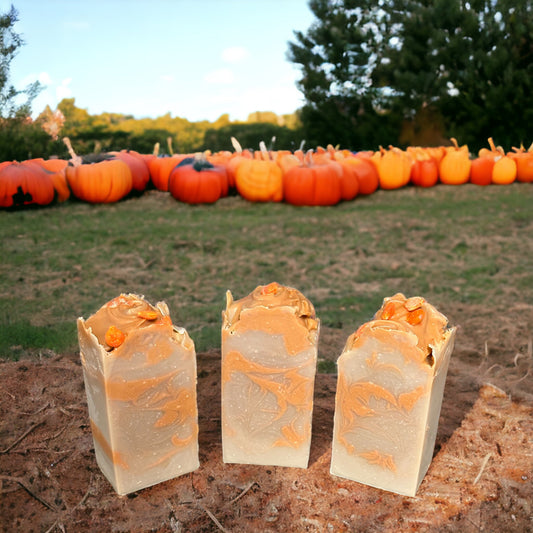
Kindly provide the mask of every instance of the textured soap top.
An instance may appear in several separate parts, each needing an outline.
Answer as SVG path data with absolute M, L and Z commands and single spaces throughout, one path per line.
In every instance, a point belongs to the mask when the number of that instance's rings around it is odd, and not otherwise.
M 288 352 L 293 355 L 307 348 L 317 340 L 319 327 L 319 321 L 316 317 L 315 310 L 311 302 L 298 290 L 274 282 L 267 285 L 259 286 L 247 296 L 234 302 L 231 292 L 227 291 L 227 301 L 226 310 L 222 312 L 223 324 L 222 329 L 223 335 L 231 335 L 238 330 L 239 332 L 250 331 L 263 331 L 269 334 L 282 335 Z
M 234 301 L 230 291 L 227 291 L 227 302 L 226 309 L 223 313 L 224 326 L 229 326 L 233 325 L 241 319 L 243 312 L 251 309 L 260 308 L 270 309 L 281 308 L 287 308 L 291 310 L 297 318 L 301 319 L 302 323 L 310 330 L 317 328 L 316 313 L 313 305 L 301 292 L 296 289 L 273 282 L 267 285 L 259 286 L 247 296 L 239 300 Z
M 165 323 L 171 326 L 171 321 L 168 315 L 168 308 L 164 305 L 159 304 L 155 307 L 148 303 L 143 297 L 132 294 L 122 294 L 102 306 L 96 313 L 86 320 L 85 324 L 87 328 L 91 328 L 92 332 L 97 338 L 99 343 L 109 351 L 116 347 L 113 342 L 109 331 L 111 327 L 115 328 L 126 337 L 133 331 L 156 324 L 160 324 Z
M 428 357 L 433 355 L 434 348 L 445 342 L 450 332 L 447 318 L 424 299 L 418 296 L 407 298 L 400 292 L 384 299 L 382 306 L 375 315 L 373 320 L 366 323 L 348 338 L 345 350 L 353 349 L 359 346 L 365 337 L 371 336 L 378 338 L 393 335 L 397 338 L 398 344 L 407 343 L 419 348 L 413 352 L 415 358 L 421 362 L 426 362 Z

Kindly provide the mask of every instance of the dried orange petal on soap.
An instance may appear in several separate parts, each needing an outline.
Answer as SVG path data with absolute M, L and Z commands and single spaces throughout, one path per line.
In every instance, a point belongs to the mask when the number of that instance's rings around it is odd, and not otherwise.
M 107 331 L 105 335 L 105 341 L 111 348 L 116 348 L 123 344 L 126 336 L 122 331 L 115 326 L 110 326 Z
M 417 325 L 421 323 L 424 317 L 424 311 L 422 308 L 418 308 L 411 311 L 408 311 L 406 318 L 407 322 L 411 325 Z
M 395 304 L 392 302 L 388 302 L 385 306 L 382 312 L 381 318 L 385 320 L 388 320 L 392 318 L 395 313 Z
M 280 285 L 276 282 L 272 282 L 261 289 L 261 294 L 265 295 L 270 294 L 276 294 Z
M 137 314 L 138 317 L 143 319 L 152 321 L 157 319 L 159 315 L 160 314 L 156 311 L 152 310 L 142 310 L 144 311 L 139 311 Z
M 417 309 L 421 308 L 425 300 L 423 298 L 419 297 L 411 297 L 405 301 L 404 306 L 408 311 L 413 311 Z

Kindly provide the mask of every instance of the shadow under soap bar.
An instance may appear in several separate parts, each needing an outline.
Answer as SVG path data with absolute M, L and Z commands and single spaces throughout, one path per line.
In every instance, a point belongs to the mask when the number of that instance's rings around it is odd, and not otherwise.
M 307 468 L 310 449 L 314 383 L 316 369 L 319 323 L 313 306 L 298 290 L 274 283 L 257 288 L 245 298 L 235 301 L 228 290 L 226 309 L 223 313 L 222 338 L 222 441 L 224 462 Z
M 184 329 L 172 326 L 167 305 L 161 302 L 153 307 L 141 297 L 130 294 L 117 297 L 106 304 L 86 321 L 82 318 L 78 318 L 78 333 L 88 407 L 97 463 L 118 494 L 127 494 L 192 471 L 199 467 L 198 448 L 198 423 L 196 389 L 196 356 L 193 342 Z
M 406 298 L 400 293 L 386 299 L 375 317 L 350 336 L 338 361 L 338 378 L 335 409 L 331 467 L 332 474 L 403 495 L 414 496 L 427 471 L 432 459 L 449 360 L 452 353 L 456 328 L 448 328 L 446 318 L 421 297 Z

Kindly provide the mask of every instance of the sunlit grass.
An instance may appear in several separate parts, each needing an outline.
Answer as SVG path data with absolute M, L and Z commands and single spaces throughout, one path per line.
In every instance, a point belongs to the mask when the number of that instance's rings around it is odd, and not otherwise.
M 190 206 L 177 202 L 167 194 L 155 191 L 111 205 L 90 205 L 73 201 L 52 207 L 0 213 L 1 260 L 0 265 L 0 357 L 11 358 L 38 353 L 41 348 L 60 352 L 77 350 L 75 321 L 78 316 L 88 317 L 104 303 L 121 292 L 141 293 L 152 302 L 163 299 L 168 303 L 174 322 L 187 328 L 199 351 L 219 348 L 221 314 L 228 288 L 239 299 L 257 286 L 274 280 L 300 289 L 315 305 L 324 333 L 320 349 L 325 362 L 335 359 L 349 334 L 372 315 L 384 297 L 397 291 L 424 296 L 457 321 L 462 318 L 456 304 L 473 303 L 501 311 L 510 297 L 532 302 L 533 298 L 532 232 L 533 228 L 533 187 L 527 183 L 501 187 L 439 186 L 429 189 L 407 188 L 395 191 L 383 191 L 332 207 L 295 207 L 284 204 L 252 204 L 235 195 L 208 206 Z

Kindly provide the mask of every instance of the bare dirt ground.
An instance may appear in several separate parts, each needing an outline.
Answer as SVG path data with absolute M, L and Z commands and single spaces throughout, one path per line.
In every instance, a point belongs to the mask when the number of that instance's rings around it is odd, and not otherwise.
M 306 469 L 226 464 L 222 462 L 220 427 L 220 352 L 198 353 L 198 399 L 200 418 L 200 468 L 194 472 L 123 497 L 117 496 L 96 465 L 88 417 L 79 354 L 43 356 L 40 361 L 34 359 L 0 363 L 0 532 L 72 532 L 87 531 L 126 532 L 186 532 L 190 531 L 281 532 L 473 531 L 524 532 L 533 530 L 533 405 L 531 369 L 533 358 L 530 341 L 508 366 L 495 362 L 488 353 L 474 362 L 466 342 L 459 345 L 451 360 L 433 462 L 415 498 L 404 497 L 331 476 L 329 470 L 336 375 L 317 374 L 310 466 Z

